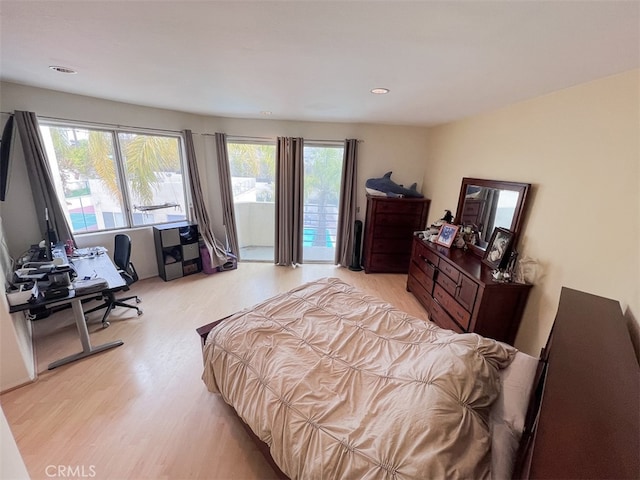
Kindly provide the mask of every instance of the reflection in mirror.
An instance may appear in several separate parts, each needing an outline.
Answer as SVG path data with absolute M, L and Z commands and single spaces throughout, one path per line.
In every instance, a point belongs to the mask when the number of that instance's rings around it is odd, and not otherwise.
M 455 223 L 460 225 L 471 226 L 478 232 L 479 236 L 478 248 L 485 250 L 494 228 L 500 227 L 513 231 L 516 239 L 519 233 L 519 228 L 523 213 L 530 184 L 467 178 L 463 178 Z
M 502 227 L 510 230 L 515 211 L 515 207 L 518 199 L 518 192 L 507 190 L 502 190 L 485 187 L 481 187 L 474 185 L 469 185 L 466 190 L 464 209 L 462 213 L 462 223 L 465 225 L 472 225 L 476 227 L 475 230 L 480 233 L 480 237 L 483 242 L 488 242 L 495 227 Z

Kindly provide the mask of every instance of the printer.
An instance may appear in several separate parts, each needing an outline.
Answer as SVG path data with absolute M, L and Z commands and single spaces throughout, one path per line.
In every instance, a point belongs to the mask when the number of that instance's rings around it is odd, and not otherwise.
M 31 297 L 29 301 L 34 302 L 41 298 L 47 300 L 57 298 L 63 298 L 69 295 L 72 283 L 72 279 L 76 276 L 75 271 L 69 263 L 64 263 L 57 258 L 50 262 L 28 262 L 14 272 L 14 283 L 18 285 L 28 283 L 32 283 Z

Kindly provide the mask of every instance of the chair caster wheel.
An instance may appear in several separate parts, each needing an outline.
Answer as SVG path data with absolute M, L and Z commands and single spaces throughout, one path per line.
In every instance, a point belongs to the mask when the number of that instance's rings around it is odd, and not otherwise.
M 140 316 L 143 314 L 143 311 L 139 309 L 138 308 L 137 315 Z
M 110 326 L 110 322 L 106 321 L 108 322 L 103 322 L 102 324 L 102 328 L 105 329 L 109 327 Z
M 136 303 L 141 303 L 142 300 L 140 298 L 136 298 Z

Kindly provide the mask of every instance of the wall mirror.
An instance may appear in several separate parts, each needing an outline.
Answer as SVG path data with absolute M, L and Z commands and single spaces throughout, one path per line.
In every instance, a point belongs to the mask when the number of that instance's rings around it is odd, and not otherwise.
M 514 234 L 513 245 L 516 245 L 519 235 L 527 198 L 531 185 L 526 183 L 469 178 L 465 177 L 462 181 L 456 213 L 455 225 L 473 226 L 475 231 L 479 232 L 478 248 L 473 250 L 482 256 L 486 248 L 495 227 L 501 227 L 511 230 Z

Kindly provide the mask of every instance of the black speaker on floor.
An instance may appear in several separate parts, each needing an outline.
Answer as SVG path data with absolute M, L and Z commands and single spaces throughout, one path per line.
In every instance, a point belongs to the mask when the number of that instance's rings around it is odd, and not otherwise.
M 353 271 L 362 271 L 361 262 L 361 246 L 362 232 L 363 226 L 362 221 L 356 220 L 354 224 L 354 242 L 352 260 L 351 264 L 348 268 Z

